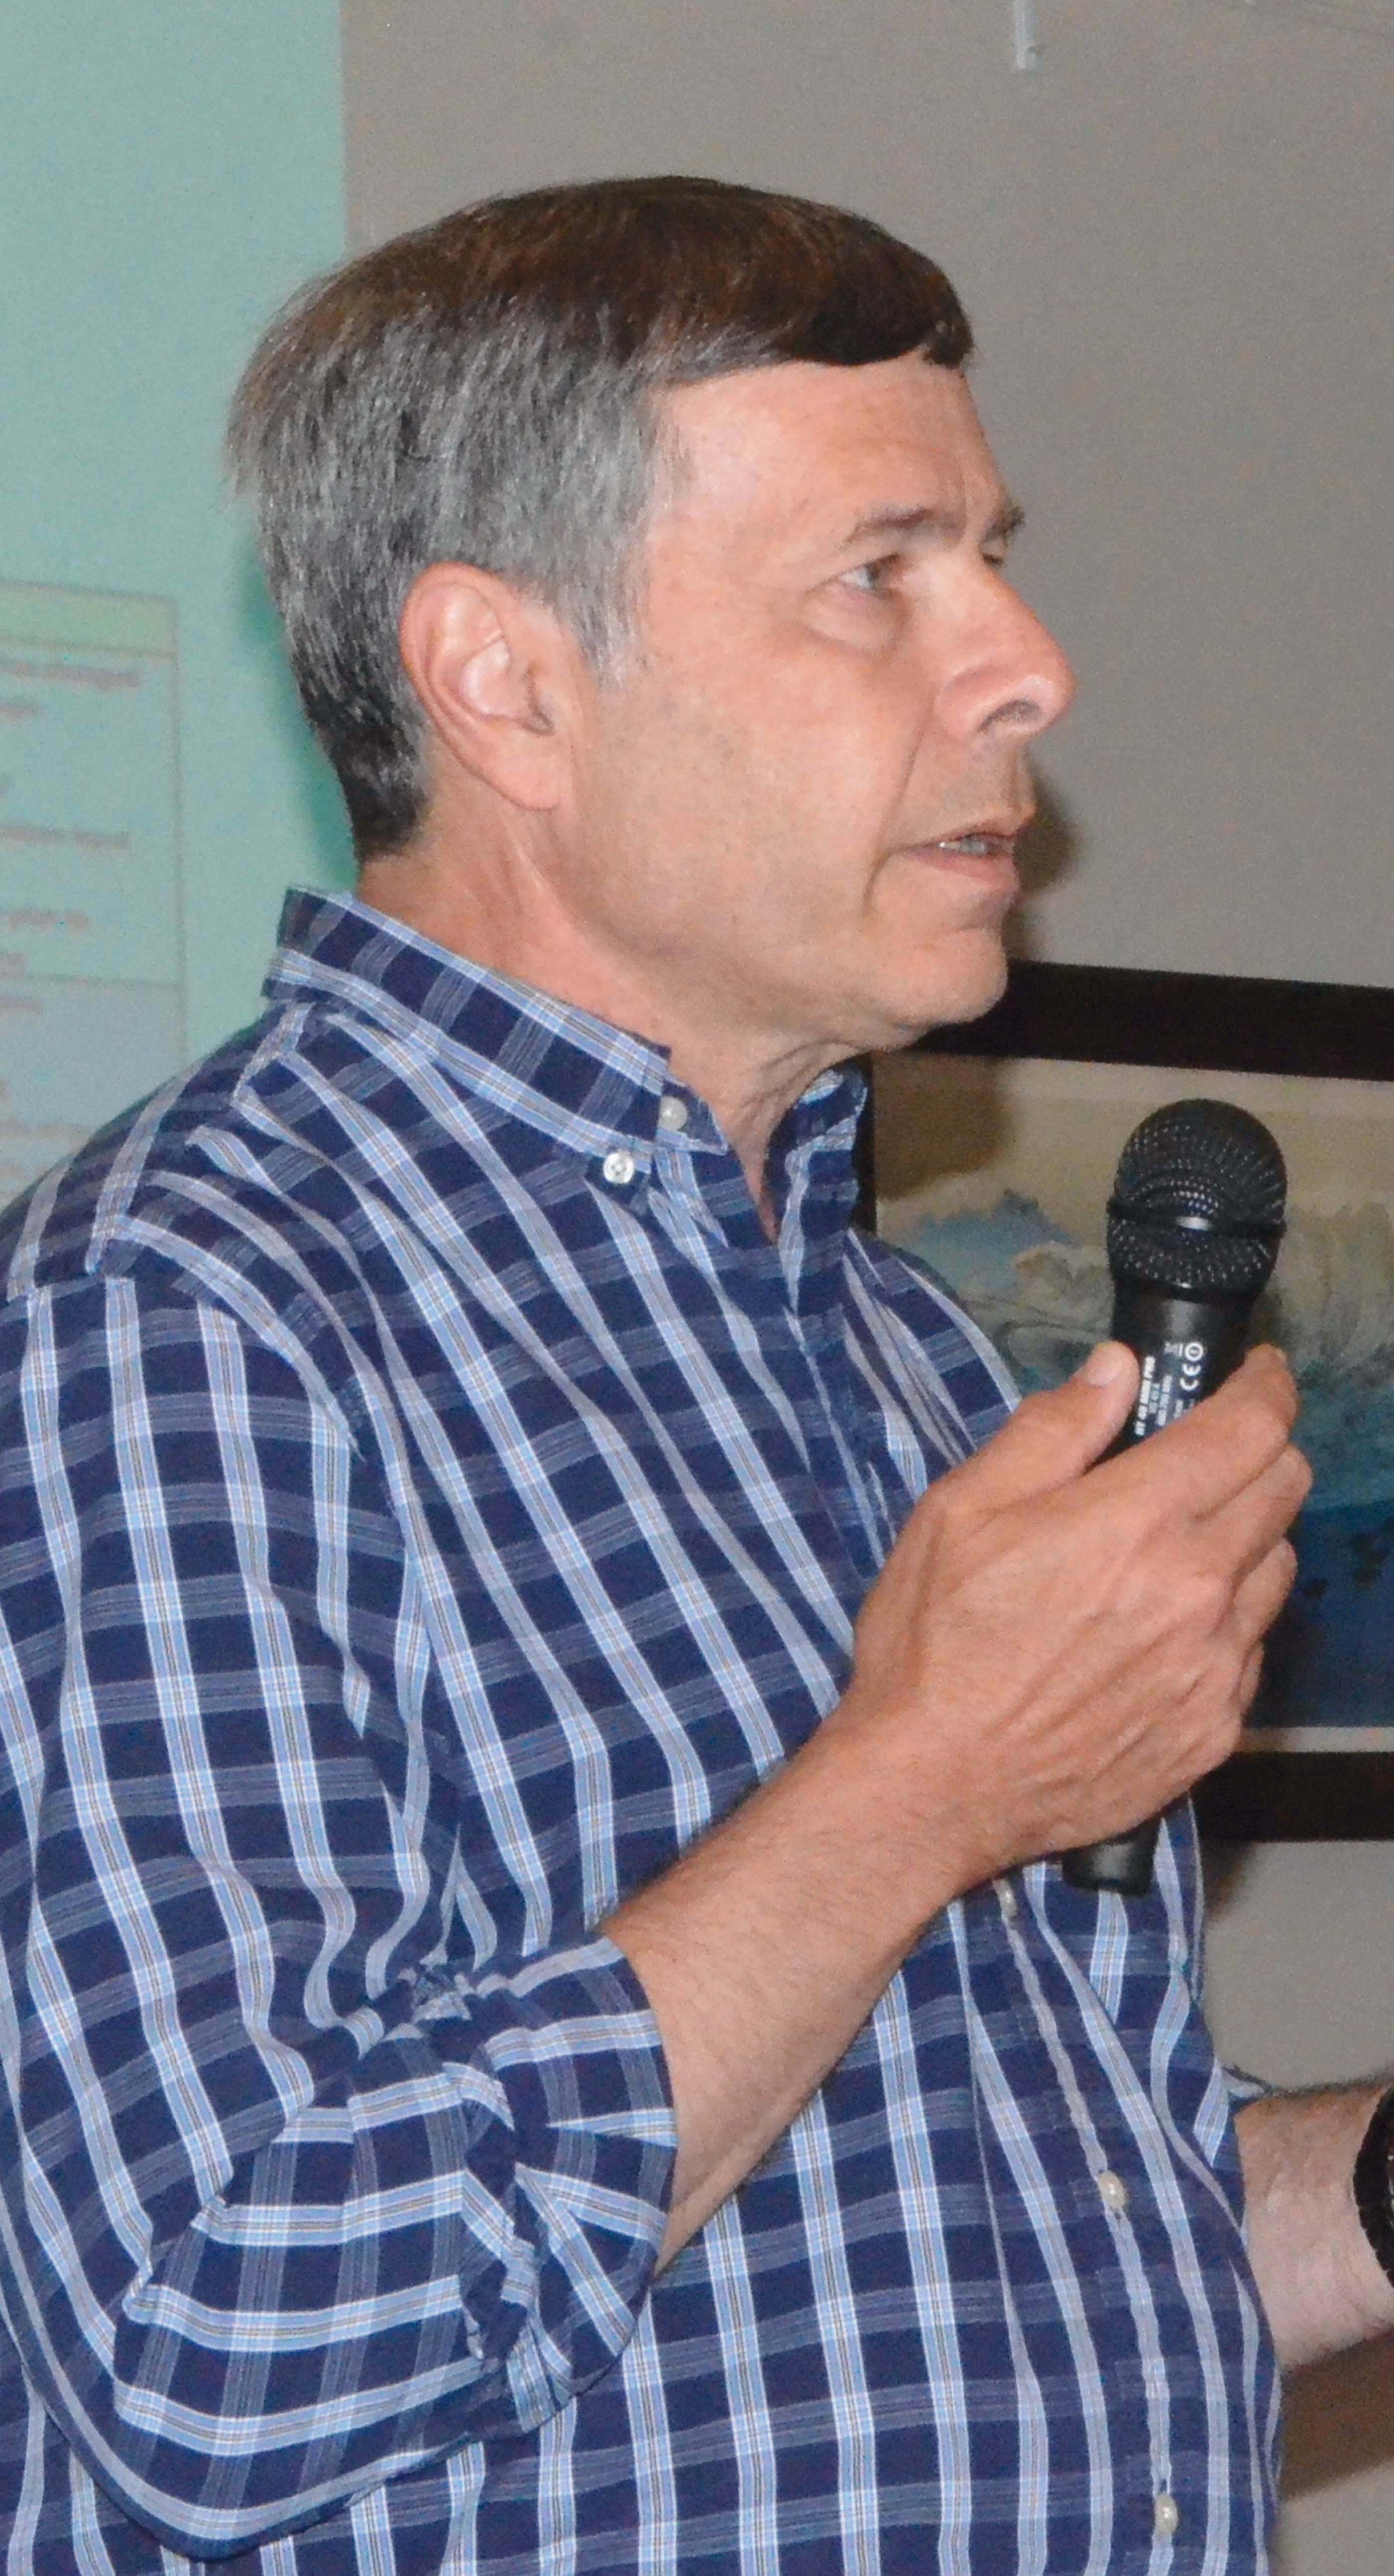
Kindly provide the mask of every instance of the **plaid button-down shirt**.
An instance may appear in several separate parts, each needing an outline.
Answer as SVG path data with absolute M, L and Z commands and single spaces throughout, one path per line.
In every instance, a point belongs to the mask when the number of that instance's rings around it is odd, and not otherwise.
M 0 2511 L 8 2571 L 156 2571 L 215 2557 L 264 2576 L 694 2576 L 1034 2576 L 1233 2575 L 1265 2565 L 1276 2378 L 1243 2248 L 1230 2098 L 1197 2008 L 1197 1901 L 1190 1821 L 1169 1825 L 1152 1900 L 1087 1899 L 1042 1864 L 952 1906 L 927 1931 L 843 2060 L 762 2165 L 655 2282 L 674 2139 L 661 2050 L 633 1971 L 596 1926 L 808 1735 L 845 1687 L 855 1611 L 917 1493 L 998 1423 L 1008 1398 L 988 1348 L 922 1272 L 847 1229 L 854 1084 L 817 1083 L 776 1139 L 779 1241 L 766 1239 L 730 1149 L 654 1048 L 446 955 L 357 905 L 294 899 L 261 1022 L 43 1182 L 7 1225 L 1 1458 Z

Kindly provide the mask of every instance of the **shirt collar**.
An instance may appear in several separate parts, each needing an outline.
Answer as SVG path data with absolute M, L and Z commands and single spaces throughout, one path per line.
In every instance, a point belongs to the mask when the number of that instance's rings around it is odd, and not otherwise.
M 466 1090 L 549 1135 L 556 1144 L 588 1157 L 628 1148 L 648 1171 L 665 1094 L 678 1093 L 690 1114 L 676 1141 L 685 1149 L 728 1154 L 729 1148 L 706 1105 L 670 1079 L 666 1049 L 441 946 L 357 899 L 293 888 L 286 897 L 264 995 L 272 1003 L 327 1001 L 379 1023 L 407 1048 L 425 1052 Z M 815 1149 L 820 1140 L 845 1142 L 865 1089 L 860 1074 L 834 1071 L 818 1077 L 784 1120 L 778 1141 L 784 1152 Z

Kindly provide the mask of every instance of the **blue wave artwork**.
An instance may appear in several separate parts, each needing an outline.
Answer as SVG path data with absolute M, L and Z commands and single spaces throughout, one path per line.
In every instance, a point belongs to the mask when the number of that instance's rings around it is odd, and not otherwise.
M 1314 1489 L 1295 1530 L 1299 1572 L 1288 1604 L 1269 1639 L 1263 1688 L 1251 1721 L 1258 1726 L 1296 1728 L 1394 1727 L 1394 1221 L 1379 1201 L 1293 1212 L 1273 1287 L 1257 1309 L 1256 1337 L 1276 1341 L 1287 1353 L 1302 1397 L 1298 1437 L 1314 1468 Z M 1061 1383 L 1108 1327 L 1113 1294 L 1102 1244 L 1086 1244 L 1063 1232 L 1031 1197 L 1005 1190 L 993 1206 L 919 1221 L 900 1241 L 933 1268 L 995 1340 L 1024 1391 Z

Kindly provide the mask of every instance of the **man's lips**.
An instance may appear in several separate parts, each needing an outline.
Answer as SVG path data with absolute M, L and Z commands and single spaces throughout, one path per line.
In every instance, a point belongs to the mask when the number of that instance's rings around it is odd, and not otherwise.
M 988 906 L 994 920 L 1017 899 L 1021 889 L 1017 863 L 1017 844 L 1026 820 L 1012 813 L 968 824 L 960 831 L 901 844 L 905 857 L 936 869 L 946 867 L 966 896 L 971 887 L 977 903 Z
M 924 846 L 954 856 L 1015 860 L 1016 834 L 975 832 L 940 838 Z
M 1017 848 L 1020 827 L 1009 829 L 976 827 L 957 834 L 942 835 L 902 845 L 910 858 L 932 865 L 947 865 L 952 871 L 1011 898 L 1018 891 Z
M 1017 843 L 1030 817 L 1029 813 L 1001 812 L 967 821 L 957 832 L 938 835 L 921 845 L 950 855 L 974 858 L 1015 860 Z

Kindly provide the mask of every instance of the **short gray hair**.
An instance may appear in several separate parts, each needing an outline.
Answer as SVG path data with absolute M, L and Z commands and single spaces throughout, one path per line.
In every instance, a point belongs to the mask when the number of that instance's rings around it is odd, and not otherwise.
M 256 505 L 263 561 L 306 716 L 338 772 L 360 857 L 403 847 L 426 810 L 421 709 L 401 664 L 396 630 L 416 576 L 435 560 L 467 560 L 545 601 L 570 625 L 600 675 L 613 677 L 632 629 L 638 545 L 661 484 L 658 392 L 728 372 L 795 360 L 857 366 L 921 350 L 934 364 L 962 368 L 973 346 L 966 316 L 939 268 L 865 218 L 793 198 L 698 178 L 642 178 L 559 187 L 473 206 L 351 262 L 296 295 L 261 340 L 235 395 L 228 440 L 232 472 Z

